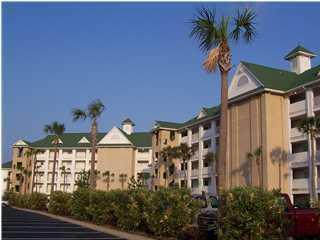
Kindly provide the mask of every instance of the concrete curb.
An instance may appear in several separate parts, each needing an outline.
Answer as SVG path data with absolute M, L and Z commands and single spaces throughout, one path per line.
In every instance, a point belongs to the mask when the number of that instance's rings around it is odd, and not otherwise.
M 123 238 L 129 240 L 156 240 L 156 238 L 152 238 L 145 236 L 142 235 L 125 232 L 114 229 L 109 228 L 105 226 L 101 226 L 90 223 L 77 220 L 68 217 L 60 216 L 45 212 L 41 211 L 22 208 L 21 208 L 10 206 L 11 207 L 15 209 L 33 213 L 39 214 L 59 220 L 70 223 L 74 224 L 91 229 L 97 231 L 116 236 L 116 237 Z

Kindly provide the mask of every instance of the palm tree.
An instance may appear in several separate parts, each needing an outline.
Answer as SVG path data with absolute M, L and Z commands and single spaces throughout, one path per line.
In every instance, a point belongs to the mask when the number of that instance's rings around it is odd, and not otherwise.
M 229 16 L 228 17 L 222 16 L 219 21 L 217 21 L 215 11 L 204 9 L 198 11 L 198 15 L 191 21 L 192 29 L 189 35 L 199 41 L 199 46 L 202 51 L 208 55 L 207 59 L 204 61 L 203 66 L 206 71 L 210 73 L 215 71 L 219 67 L 221 78 L 221 95 L 220 118 L 220 142 L 218 163 L 218 190 L 226 187 L 226 170 L 227 146 L 227 131 L 228 121 L 227 117 L 228 103 L 228 74 L 232 67 L 231 56 L 230 41 L 238 42 L 242 37 L 247 43 L 252 41 L 256 34 L 254 19 L 257 17 L 253 10 L 245 9 L 242 11 L 238 10 L 237 14 L 233 18 Z
M 31 175 L 32 175 L 32 171 L 28 170 L 29 169 L 25 168 L 23 170 L 23 176 L 24 174 L 23 180 L 24 178 L 24 194 L 26 194 L 26 191 L 28 179 L 30 179 Z
M 122 173 L 120 174 L 119 175 L 119 181 L 121 184 L 121 188 L 123 191 L 124 187 L 124 183 L 127 181 L 127 174 Z
M 114 178 L 115 174 L 110 172 L 111 171 L 106 171 L 102 173 L 104 183 L 105 181 L 107 185 L 107 191 L 109 191 L 110 185 L 110 183 L 114 181 Z
M 250 162 L 252 167 L 253 165 L 253 161 L 255 160 L 257 166 L 258 180 L 258 186 L 261 188 L 263 186 L 262 177 L 261 159 L 262 155 L 262 148 L 261 146 L 257 148 L 256 148 L 253 153 L 249 152 L 247 154 L 247 158 Z
M 316 137 L 320 132 L 320 118 L 318 117 L 308 117 L 303 120 L 299 123 L 298 130 L 303 133 L 307 134 L 311 144 L 311 164 L 310 168 L 311 184 L 311 188 L 310 195 L 311 205 L 314 205 L 318 200 L 318 195 L 316 189 L 316 170 L 316 147 L 315 149 L 316 141 Z
M 96 180 L 94 172 L 95 170 L 95 158 L 97 139 L 98 125 L 97 120 L 101 115 L 105 108 L 103 104 L 100 100 L 96 100 L 91 103 L 88 106 L 86 110 L 77 109 L 77 108 L 73 109 L 72 112 L 73 120 L 76 121 L 80 119 L 85 120 L 86 118 L 90 118 L 91 120 L 91 167 L 90 171 L 91 171 L 89 182 L 90 180 L 90 186 L 93 190 L 96 186 Z
M 52 174 L 51 187 L 50 193 L 51 195 L 54 191 L 55 178 L 56 162 L 58 147 L 60 140 L 60 138 L 65 131 L 65 127 L 64 124 L 59 123 L 56 121 L 49 125 L 45 125 L 44 130 L 45 133 L 48 134 L 52 134 L 53 139 L 52 143 L 54 147 L 54 151 L 53 170 Z
M 35 168 L 34 176 L 35 175 L 36 176 L 35 179 L 36 188 L 36 192 L 38 192 L 38 182 L 39 178 L 38 180 L 39 174 L 39 170 L 38 172 L 39 168 L 41 168 L 43 164 L 42 162 L 40 165 L 36 165 Z
M 173 159 L 178 157 L 179 156 L 178 153 L 177 148 L 169 146 L 168 146 L 164 148 L 163 148 L 161 152 L 160 153 L 161 159 L 165 164 L 165 170 L 166 176 L 165 180 L 165 184 L 166 188 L 168 184 L 167 180 L 168 178 L 169 168 L 172 163 L 172 161 Z
M 63 192 L 65 192 L 66 182 L 66 177 L 69 170 L 70 172 L 70 168 L 66 168 L 65 166 L 61 166 L 60 168 L 61 174 L 63 177 Z
M 22 185 L 24 181 L 24 175 L 23 177 L 24 171 L 24 167 L 21 166 L 23 165 L 17 165 L 17 170 L 20 171 L 19 178 L 19 194 L 21 194 L 22 190 Z
M 33 171 L 31 187 L 31 193 L 33 193 L 34 187 L 35 178 L 36 172 L 35 173 L 37 161 L 37 154 L 43 153 L 44 152 L 43 150 L 30 148 L 31 149 L 29 149 L 23 154 L 28 158 L 32 158 L 33 156 Z
M 182 159 L 184 175 L 184 182 L 186 185 L 187 179 L 187 171 L 186 164 L 189 159 L 190 161 L 190 159 L 194 153 L 193 148 L 188 146 L 187 144 L 183 143 L 181 145 L 177 147 L 177 154 L 180 159 Z

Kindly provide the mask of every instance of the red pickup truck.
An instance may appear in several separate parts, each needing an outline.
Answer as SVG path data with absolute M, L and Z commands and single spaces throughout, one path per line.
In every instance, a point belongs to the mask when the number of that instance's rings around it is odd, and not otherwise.
M 288 232 L 290 237 L 296 238 L 303 237 L 320 237 L 320 209 L 310 208 L 298 208 L 294 206 L 293 205 L 288 195 L 286 194 L 282 194 L 282 197 L 285 202 L 286 206 L 286 209 L 285 214 L 291 222 L 290 227 Z

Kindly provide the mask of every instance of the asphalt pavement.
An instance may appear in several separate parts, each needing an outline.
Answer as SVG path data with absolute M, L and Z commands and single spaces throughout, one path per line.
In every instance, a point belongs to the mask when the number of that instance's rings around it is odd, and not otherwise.
M 18 210 L 7 206 L 2 206 L 2 239 L 20 240 L 24 239 L 28 240 L 32 239 L 43 240 L 41 239 L 50 240 L 59 240 L 63 239 L 67 240 L 71 240 L 75 239 L 80 240 L 93 240 L 97 239 L 104 240 L 123 240 L 125 239 L 114 236 L 99 232 L 77 225 L 69 223 L 54 219 L 49 217 L 34 213 L 27 212 L 22 210 Z

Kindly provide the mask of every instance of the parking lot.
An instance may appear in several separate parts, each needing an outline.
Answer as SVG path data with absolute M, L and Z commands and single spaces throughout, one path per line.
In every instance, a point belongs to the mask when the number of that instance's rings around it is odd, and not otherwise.
M 83 239 L 92 240 L 96 239 L 105 240 L 109 240 L 114 239 L 119 240 L 124 238 L 116 237 L 89 229 L 73 224 L 54 219 L 49 217 L 37 214 L 14 209 L 10 207 L 2 206 L 2 239 L 45 239 L 49 240 L 64 239 L 68 240 L 77 239 Z

